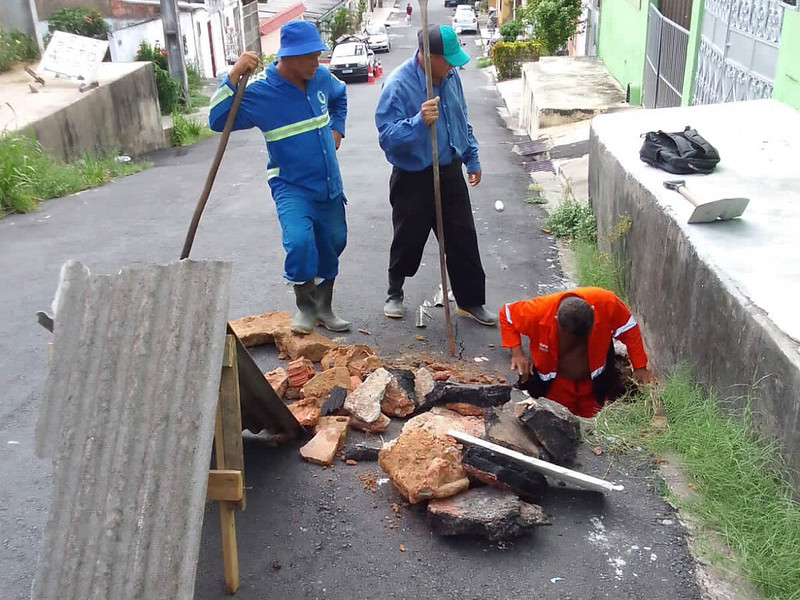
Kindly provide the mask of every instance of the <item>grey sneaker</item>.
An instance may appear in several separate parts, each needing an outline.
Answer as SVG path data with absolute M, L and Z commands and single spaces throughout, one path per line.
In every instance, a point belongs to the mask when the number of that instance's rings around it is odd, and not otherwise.
M 494 326 L 497 322 L 497 318 L 485 309 L 484 306 L 464 307 L 458 306 L 457 310 L 459 314 L 470 317 L 474 319 L 483 325 L 490 326 Z
M 402 318 L 404 313 L 403 306 L 403 301 L 402 297 L 388 297 L 384 307 L 384 316 L 391 318 Z

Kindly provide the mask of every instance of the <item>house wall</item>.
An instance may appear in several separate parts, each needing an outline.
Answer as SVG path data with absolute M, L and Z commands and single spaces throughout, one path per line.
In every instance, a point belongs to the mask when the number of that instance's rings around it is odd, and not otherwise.
M 800 12 L 786 8 L 784 17 L 773 91 L 773 97 L 795 108 L 800 110 L 800 60 L 797 59 L 800 55 Z
M 645 60 L 646 46 L 648 0 L 603 0 L 597 42 L 597 54 L 614 77 L 624 88 L 630 87 L 630 103 L 637 105 L 641 103 L 641 93 Z

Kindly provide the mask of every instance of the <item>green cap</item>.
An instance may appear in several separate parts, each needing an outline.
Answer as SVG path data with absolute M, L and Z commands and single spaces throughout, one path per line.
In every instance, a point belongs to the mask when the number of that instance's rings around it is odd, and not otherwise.
M 430 51 L 432 55 L 440 55 L 444 57 L 447 62 L 453 66 L 459 67 L 464 65 L 470 60 L 470 56 L 462 49 L 457 35 L 455 31 L 452 27 L 445 25 L 430 25 L 428 29 L 430 41 Z M 423 49 L 422 30 L 418 30 L 418 47 L 421 52 Z

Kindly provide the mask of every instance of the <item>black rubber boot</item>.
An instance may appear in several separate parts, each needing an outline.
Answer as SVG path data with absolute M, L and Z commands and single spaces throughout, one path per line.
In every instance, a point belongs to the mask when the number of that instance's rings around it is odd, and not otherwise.
M 294 284 L 293 288 L 295 293 L 298 310 L 291 322 L 291 329 L 293 333 L 308 334 L 313 330 L 317 318 L 316 291 L 317 286 L 313 280 L 300 284 Z
M 389 272 L 389 287 L 387 293 L 387 297 L 384 308 L 384 315 L 391 318 L 403 318 L 403 299 L 404 297 L 402 288 L 406 277 L 392 275 Z
M 334 279 L 325 281 L 317 286 L 316 292 L 317 308 L 317 313 L 316 318 L 318 323 L 330 331 L 339 332 L 349 331 L 350 327 L 350 322 L 340 318 L 332 311 L 332 300 L 334 283 Z

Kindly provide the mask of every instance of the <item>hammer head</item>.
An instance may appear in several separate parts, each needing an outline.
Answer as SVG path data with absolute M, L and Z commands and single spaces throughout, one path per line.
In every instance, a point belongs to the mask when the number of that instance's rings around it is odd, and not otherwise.
M 675 191 L 680 187 L 685 186 L 685 180 L 672 180 L 668 181 L 664 181 L 663 184 L 665 188 Z

